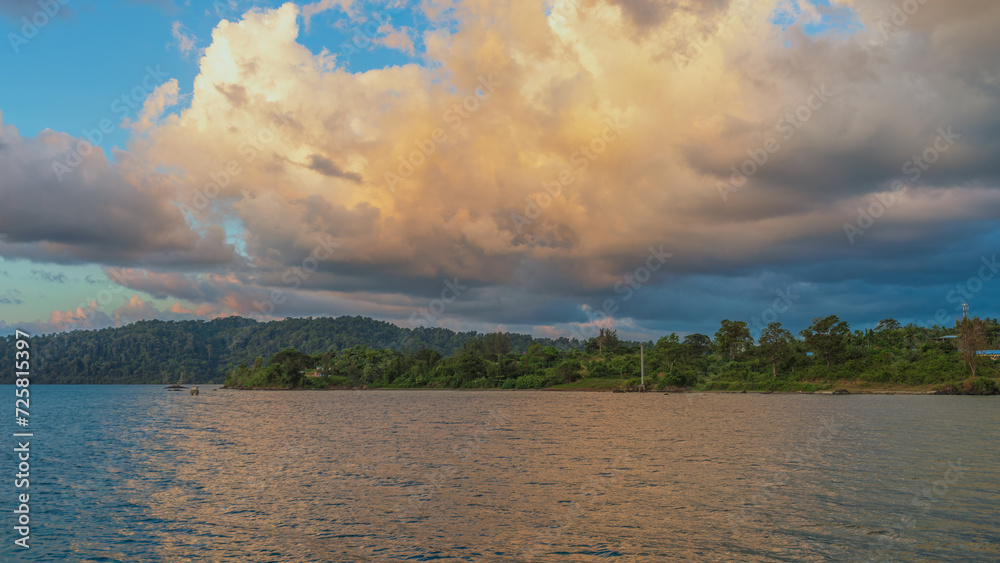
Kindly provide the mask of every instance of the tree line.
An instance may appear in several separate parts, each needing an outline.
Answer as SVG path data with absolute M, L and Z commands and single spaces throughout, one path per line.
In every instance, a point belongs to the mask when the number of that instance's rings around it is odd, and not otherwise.
M 525 334 L 461 332 L 440 328 L 405 329 L 386 322 L 363 317 L 292 318 L 264 323 L 238 317 L 201 321 L 143 321 L 119 328 L 31 336 L 32 374 L 34 383 L 227 383 L 234 387 L 412 387 L 532 389 L 556 386 L 602 388 L 639 385 L 639 347 L 644 345 L 647 384 L 654 388 L 813 390 L 829 387 L 835 381 L 950 386 L 974 384 L 986 390 L 996 383 L 997 365 L 975 351 L 1000 347 L 1000 326 L 996 319 L 965 318 L 952 327 L 902 325 L 890 317 L 871 329 L 853 330 L 835 315 L 818 318 L 796 335 L 777 322 L 770 323 L 754 338 L 746 322 L 724 319 L 714 335 L 673 333 L 645 343 L 620 340 L 615 330 L 604 328 L 589 340 L 535 338 Z M 7 365 L 14 365 L 14 338 L 0 339 L 0 354 Z
M 714 337 L 702 334 L 688 334 L 682 339 L 675 333 L 645 343 L 621 341 L 614 329 L 603 328 L 593 337 L 577 346 L 558 347 L 535 341 L 519 351 L 508 333 L 490 333 L 467 340 L 448 357 L 430 349 L 388 349 L 362 345 L 310 355 L 290 347 L 265 360 L 263 356 L 227 371 L 226 386 L 245 388 L 297 387 L 472 388 L 531 389 L 551 387 L 578 388 L 634 387 L 639 385 L 641 345 L 645 347 L 646 384 L 654 389 L 691 388 L 722 390 L 821 390 L 838 381 L 927 385 L 988 394 L 996 390 L 997 364 L 977 352 L 987 347 L 1000 348 L 1000 326 L 996 319 L 964 319 L 951 328 L 903 326 L 892 318 L 881 321 L 874 329 L 853 330 L 835 315 L 817 318 L 796 336 L 777 322 L 769 323 L 755 340 L 746 322 L 724 319 Z
M 452 356 L 468 341 L 482 337 L 476 331 L 461 332 L 435 327 L 401 328 L 391 323 L 358 316 L 294 318 L 261 323 L 251 319 L 234 316 L 212 320 L 171 321 L 151 320 L 114 328 L 30 336 L 32 381 L 42 384 L 142 384 L 186 382 L 191 383 L 221 383 L 230 367 L 244 363 L 252 364 L 257 356 L 270 357 L 286 347 L 293 347 L 307 354 L 321 354 L 329 351 L 340 352 L 356 347 L 391 350 L 399 352 L 427 349 L 444 356 Z M 514 350 L 523 352 L 534 342 L 561 349 L 581 346 L 576 340 L 537 338 L 522 334 L 508 334 Z M 0 361 L 9 366 L 14 366 L 15 341 L 13 336 L 0 339 Z M 13 371 L 3 373 L 4 382 L 13 383 Z

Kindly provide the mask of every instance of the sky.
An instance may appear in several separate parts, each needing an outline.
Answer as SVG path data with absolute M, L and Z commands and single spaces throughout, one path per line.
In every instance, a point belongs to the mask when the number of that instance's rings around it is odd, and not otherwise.
M 773 320 L 797 333 L 817 317 L 835 314 L 855 328 L 872 328 L 884 317 L 925 326 L 953 324 L 965 302 L 976 316 L 998 317 L 1000 203 L 1000 4 L 992 0 L 615 0 L 370 2 L 327 0 L 312 3 L 152 0 L 0 0 L 0 335 L 18 328 L 37 333 L 118 326 L 143 319 L 210 319 L 237 314 L 265 321 L 289 317 L 359 315 L 415 326 L 587 338 L 606 325 L 628 339 L 655 339 L 669 332 L 714 334 L 722 319 L 747 321 L 754 333 Z

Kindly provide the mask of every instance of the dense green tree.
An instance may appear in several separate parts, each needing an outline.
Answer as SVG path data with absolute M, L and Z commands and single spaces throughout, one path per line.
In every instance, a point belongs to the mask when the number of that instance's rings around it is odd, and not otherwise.
M 486 352 L 492 355 L 497 356 L 505 355 L 511 352 L 512 348 L 511 338 L 505 333 L 496 332 L 487 334 L 483 338 L 483 340 Z
M 312 356 L 301 352 L 293 348 L 289 347 L 275 354 L 269 361 L 269 365 L 279 365 L 290 371 L 298 372 L 308 370 L 315 367 L 316 361 Z
M 425 366 L 431 367 L 435 366 L 442 358 L 442 355 L 435 350 L 423 348 L 417 352 L 414 357 L 417 361 L 423 362 Z
M 613 351 L 619 347 L 620 343 L 616 329 L 601 327 L 597 336 L 592 339 L 597 346 L 600 353 L 603 354 L 605 349 Z
M 791 332 L 783 328 L 780 322 L 775 321 L 768 324 L 761 332 L 758 349 L 760 356 L 772 364 L 772 377 L 776 377 L 776 367 L 779 362 L 783 362 L 791 355 L 794 338 Z
M 987 323 L 979 318 L 972 318 L 963 318 L 956 323 L 957 345 L 960 351 L 963 362 L 970 369 L 972 377 L 976 377 L 977 371 L 983 358 L 976 351 L 983 349 L 987 343 Z
M 814 319 L 812 323 L 807 329 L 803 329 L 800 333 L 804 338 L 807 346 L 826 360 L 828 367 L 836 359 L 843 355 L 846 345 L 846 338 L 850 331 L 848 324 L 840 320 L 835 314 L 830 316 Z
M 882 332 L 899 330 L 901 326 L 899 322 L 892 318 L 888 318 L 880 321 L 877 325 L 875 329 L 878 332 Z
M 566 383 L 571 383 L 580 377 L 579 373 L 581 366 L 578 361 L 568 360 L 556 367 L 555 374 L 559 379 Z
M 725 318 L 721 323 L 720 329 L 715 333 L 715 348 L 718 353 L 729 356 L 731 360 L 735 360 L 738 354 L 742 354 L 753 346 L 753 339 L 746 322 L 742 321 L 731 321 Z
M 672 375 L 675 364 L 684 357 L 686 350 L 680 342 L 679 338 L 676 333 L 672 333 L 668 336 L 661 337 L 653 349 L 654 361 L 657 360 L 666 367 L 667 376 Z
M 712 343 L 711 338 L 706 335 L 698 333 L 694 333 L 685 337 L 682 343 L 683 345 L 688 346 L 691 354 L 697 356 L 708 354 L 712 352 Z
M 487 377 L 487 361 L 483 356 L 484 348 L 481 344 L 481 341 L 473 341 L 466 344 L 454 357 L 454 378 L 452 384 L 453 387 L 459 387 L 481 377 Z

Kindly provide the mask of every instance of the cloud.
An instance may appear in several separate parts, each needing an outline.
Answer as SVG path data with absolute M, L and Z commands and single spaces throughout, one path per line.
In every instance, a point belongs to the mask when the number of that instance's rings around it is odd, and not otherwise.
M 158 309 L 153 302 L 144 300 L 136 294 L 132 294 L 123 304 L 109 312 L 103 311 L 95 300 L 72 309 L 53 311 L 46 321 L 21 322 L 13 324 L 0 320 L 0 335 L 12 333 L 15 328 L 34 334 L 46 334 L 78 330 L 94 330 L 123 326 L 143 320 L 155 319 L 168 320 L 212 319 L 225 315 L 208 306 L 203 306 L 192 309 L 188 309 L 177 303 L 165 310 Z M 20 300 L 14 299 L 12 304 L 20 304 Z M 1 295 L 0 303 L 6 303 Z
M 358 174 L 350 173 L 346 173 L 342 170 L 329 159 L 319 155 L 310 155 L 308 168 L 330 177 L 347 179 L 356 182 L 360 182 L 361 178 Z
M 171 27 L 171 33 L 176 45 L 182 54 L 186 57 L 190 55 L 196 48 L 197 37 L 190 33 L 185 31 L 183 23 L 179 21 L 174 21 Z
M 108 277 L 131 289 L 147 293 L 156 299 L 171 297 L 197 302 L 213 302 L 221 300 L 228 287 L 239 287 L 242 281 L 233 276 L 221 276 L 213 274 L 195 274 L 161 273 L 129 268 L 105 271 Z
M 171 200 L 174 189 L 170 179 L 147 169 L 131 154 L 120 151 L 118 164 L 110 165 L 102 151 L 64 133 L 46 130 L 34 138 L 23 138 L 15 127 L 3 124 L 0 113 L 0 140 L 5 148 L 0 151 L 0 174 L 5 179 L 0 191 L 0 255 L 30 259 L 42 262 L 92 262 L 108 264 L 127 264 L 136 260 L 182 265 L 229 263 L 235 258 L 221 227 L 207 226 L 196 232 L 189 226 L 184 216 Z M 79 164 L 68 172 L 53 166 L 79 157 Z
M 33 278 L 48 282 L 64 284 L 68 281 L 66 275 L 61 272 L 54 273 L 39 269 L 33 269 L 31 272 Z
M 10 289 L 0 295 L 0 304 L 9 305 L 20 305 L 24 303 L 23 298 L 22 300 L 23 295 L 18 289 Z
M 66 183 L 54 182 L 46 162 L 76 140 L 51 131 L 29 140 L 4 127 L 0 168 L 17 188 L 0 193 L 0 254 L 59 261 L 82 260 L 143 270 L 128 286 L 155 296 L 242 314 L 269 308 L 275 316 L 355 311 L 403 321 L 439 296 L 446 278 L 470 287 L 442 315 L 453 322 L 558 327 L 595 325 L 591 314 L 607 299 L 617 300 L 616 325 L 636 331 L 673 320 L 694 331 L 699 320 L 758 314 L 774 300 L 773 291 L 796 283 L 809 288 L 789 320 L 818 316 L 835 295 L 862 319 L 874 314 L 849 292 L 862 287 L 868 294 L 907 280 L 906 308 L 934 312 L 941 300 L 940 270 L 962 272 L 956 248 L 974 265 L 995 240 L 1000 171 L 1000 44 L 992 35 L 1000 10 L 985 2 L 923 6 L 902 25 L 879 26 L 891 16 L 871 2 L 844 2 L 860 32 L 808 35 L 802 25 L 775 26 L 776 3 L 619 1 L 555 2 L 548 13 L 538 3 L 466 3 L 428 8 L 419 54 L 407 29 L 384 28 L 382 40 L 425 61 L 352 73 L 338 65 L 338 52 L 312 52 L 299 42 L 299 19 L 340 7 L 350 20 L 353 4 L 329 2 L 255 10 L 215 28 L 190 93 L 181 93 L 176 82 L 157 91 L 136 123 L 134 137 L 112 167 L 101 154 L 91 154 Z M 638 276 L 652 246 L 674 256 L 625 302 L 622 289 Z M 876 221 L 852 245 L 843 227 L 888 194 Z M 958 136 L 930 162 L 916 164 L 949 128 Z M 832 11 L 804 10 L 799 23 L 822 24 Z M 190 104 L 164 115 L 181 98 Z M 712 303 L 700 310 L 692 296 Z
M 338 8 L 349 14 L 353 5 L 353 0 L 319 0 L 319 1 L 303 5 L 302 8 L 302 15 L 306 31 L 310 30 L 310 26 L 312 17 L 320 13 Z
M 166 109 L 177 104 L 179 93 L 179 87 L 176 79 L 171 79 L 156 87 L 152 93 L 145 98 L 143 106 L 134 122 L 127 118 L 123 121 L 123 127 L 128 127 L 138 134 L 142 134 L 149 131 L 163 115 Z
M 415 54 L 415 50 L 413 41 L 410 35 L 412 30 L 406 27 L 396 28 L 387 22 L 378 28 L 378 33 L 382 35 L 376 39 L 376 42 L 388 48 L 398 50 L 412 56 Z

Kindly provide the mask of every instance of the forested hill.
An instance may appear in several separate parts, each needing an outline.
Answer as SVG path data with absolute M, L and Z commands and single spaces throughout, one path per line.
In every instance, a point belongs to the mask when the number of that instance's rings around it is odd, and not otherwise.
M 32 383 L 123 383 L 222 382 L 227 368 L 243 363 L 252 364 L 258 356 L 268 358 L 284 348 L 293 347 L 308 354 L 316 354 L 334 349 L 338 352 L 357 346 L 415 352 L 422 349 L 432 349 L 444 356 L 450 356 L 468 341 L 483 336 L 474 331 L 457 333 L 446 328 L 427 328 L 407 329 L 368 317 L 345 317 L 295 318 L 263 323 L 238 316 L 206 321 L 142 321 L 122 327 L 91 331 L 78 331 L 40 336 L 32 335 L 30 339 Z M 533 339 L 530 335 L 509 334 L 514 351 L 523 351 L 534 342 L 564 350 L 582 345 L 574 340 Z M 4 366 L 14 367 L 14 336 L 0 340 L 0 356 Z M 3 383 L 13 383 L 13 370 L 4 370 Z

